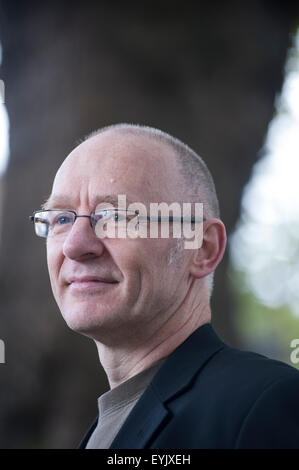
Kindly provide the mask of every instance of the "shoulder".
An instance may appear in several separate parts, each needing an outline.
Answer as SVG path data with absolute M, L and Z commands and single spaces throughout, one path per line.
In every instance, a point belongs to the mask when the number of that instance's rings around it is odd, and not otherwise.
M 299 448 L 299 371 L 283 362 L 271 359 L 257 353 L 239 350 L 226 346 L 216 354 L 198 376 L 195 385 L 197 395 L 201 395 L 206 403 L 216 416 L 229 423 L 234 436 L 233 440 L 237 448 Z M 223 429 L 224 433 L 228 433 L 228 429 Z
M 252 403 L 242 423 L 237 441 L 236 447 L 243 448 L 299 448 L 299 402 L 298 398 L 299 388 L 299 373 L 291 373 L 274 379 L 256 398 Z
M 218 400 L 225 402 L 235 400 L 235 405 L 239 404 L 248 407 L 264 393 L 268 390 L 270 391 L 277 383 L 277 391 L 282 390 L 283 383 L 290 383 L 299 384 L 299 371 L 296 369 L 281 361 L 270 359 L 262 355 L 253 352 L 240 350 L 226 346 L 214 355 L 199 374 L 195 383 L 208 392 L 208 390 L 213 390 Z
M 240 350 L 226 345 L 211 359 L 210 366 L 214 369 L 221 369 L 221 373 L 227 375 L 238 373 L 240 379 L 245 376 L 249 382 L 253 378 L 255 382 L 259 377 L 263 383 L 267 383 L 275 379 L 290 377 L 299 377 L 299 371 L 293 367 L 281 361 L 272 359 L 254 352 Z
M 294 377 L 295 381 L 299 376 L 299 371 L 293 367 L 281 361 L 270 359 L 258 353 L 236 349 L 222 342 L 210 325 L 206 325 L 199 329 L 168 358 L 154 380 L 162 398 L 170 398 L 174 391 L 196 389 L 200 386 L 201 394 L 209 396 L 213 389 L 213 395 L 224 400 L 237 395 L 241 401 L 249 397 L 253 399 L 261 393 L 269 386 L 276 381 Z
M 223 343 L 208 325 L 196 333 L 166 361 L 150 385 L 158 399 L 165 403 L 172 417 L 167 429 L 174 432 L 179 427 L 185 430 L 183 445 L 206 448 L 299 448 L 299 371 L 283 362 L 271 359 L 256 353 L 233 348 Z

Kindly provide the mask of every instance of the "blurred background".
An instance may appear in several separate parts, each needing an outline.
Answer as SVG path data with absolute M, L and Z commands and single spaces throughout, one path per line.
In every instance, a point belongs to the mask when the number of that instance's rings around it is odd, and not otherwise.
M 65 324 L 52 297 L 47 273 L 44 241 L 35 237 L 28 217 L 49 195 L 53 178 L 63 159 L 86 134 L 105 125 L 121 122 L 141 123 L 157 127 L 185 141 L 205 159 L 214 177 L 229 238 L 228 251 L 216 274 L 213 301 L 213 324 L 218 334 L 229 344 L 242 349 L 250 349 L 291 364 L 291 341 L 299 336 L 299 213 L 298 202 L 299 140 L 299 6 L 297 2 L 272 0 L 179 2 L 175 0 L 158 2 L 64 1 L 16 1 L 0 0 L 0 78 L 6 86 L 0 110 L 0 337 L 5 343 L 5 363 L 0 363 L 0 448 L 75 448 L 97 412 L 97 397 L 108 388 L 93 342 L 70 331 Z

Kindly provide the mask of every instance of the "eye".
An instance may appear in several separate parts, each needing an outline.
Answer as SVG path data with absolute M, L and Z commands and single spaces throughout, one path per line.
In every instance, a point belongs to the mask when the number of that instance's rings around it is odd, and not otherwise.
M 71 221 L 69 217 L 65 216 L 63 216 L 58 219 L 58 223 L 62 225 L 67 223 L 71 223 L 69 222 Z
M 54 224 L 59 225 L 63 225 L 68 224 L 72 222 L 71 217 L 67 215 L 59 215 L 61 216 L 57 216 L 54 221 Z
M 101 214 L 103 218 L 107 218 L 111 216 L 111 211 L 107 210 L 103 210 Z
M 101 212 L 97 213 L 94 214 L 94 218 L 95 222 L 97 222 L 102 219 L 109 219 L 111 216 L 111 211 L 107 210 L 102 210 Z

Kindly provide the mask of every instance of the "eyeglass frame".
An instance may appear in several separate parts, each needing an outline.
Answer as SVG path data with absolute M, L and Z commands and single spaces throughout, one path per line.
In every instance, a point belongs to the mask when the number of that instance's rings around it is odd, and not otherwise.
M 74 220 L 71 226 L 73 226 L 78 217 L 82 217 L 89 218 L 91 228 L 94 229 L 95 225 L 92 224 L 92 216 L 95 215 L 95 211 L 91 211 L 89 215 L 86 214 L 78 215 L 76 211 L 69 209 L 41 209 L 33 212 L 33 214 L 29 216 L 29 220 L 35 224 L 35 214 L 42 212 L 57 212 L 55 211 L 68 212 L 74 214 Z M 158 222 L 168 221 L 169 222 L 182 222 L 180 223 L 187 222 L 192 223 L 203 222 L 207 220 L 204 216 L 200 221 L 192 217 L 187 219 L 182 216 L 180 217 L 169 216 L 167 217 L 158 215 L 155 221 Z M 103 208 L 101 212 L 108 211 L 115 211 L 134 212 L 138 219 L 138 224 L 140 219 L 144 219 L 148 221 L 154 221 L 152 216 L 145 216 L 140 214 L 138 210 L 132 211 L 127 210 L 129 209 L 109 208 L 105 209 Z M 41 238 L 48 238 L 48 236 L 45 237 L 39 236 Z

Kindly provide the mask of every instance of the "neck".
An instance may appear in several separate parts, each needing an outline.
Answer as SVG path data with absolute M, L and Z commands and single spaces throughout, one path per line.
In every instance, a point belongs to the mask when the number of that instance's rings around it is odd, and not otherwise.
M 158 361 L 168 356 L 198 328 L 204 324 L 210 322 L 211 315 L 209 302 L 193 305 L 193 309 L 179 308 L 162 326 L 160 325 L 147 336 L 142 332 L 137 330 L 135 334 L 131 333 L 130 337 L 134 339 L 133 343 L 127 340 L 122 342 L 118 340 L 117 344 L 107 346 L 100 342 L 96 341 L 100 361 L 106 373 L 111 388 L 113 388 L 149 367 Z

